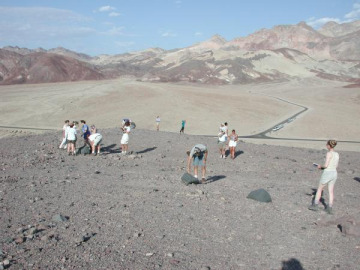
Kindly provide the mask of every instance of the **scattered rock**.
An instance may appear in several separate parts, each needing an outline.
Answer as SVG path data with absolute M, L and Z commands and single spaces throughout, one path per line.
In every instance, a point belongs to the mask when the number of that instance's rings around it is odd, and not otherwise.
M 146 253 L 146 256 L 149 257 L 150 257 L 154 255 L 154 253 Z
M 266 190 L 262 189 L 258 189 L 253 191 L 248 194 L 247 198 L 255 200 L 261 202 L 272 202 L 271 196 L 270 195 Z
M 52 217 L 52 221 L 57 222 L 64 222 L 68 220 L 70 218 L 65 216 L 64 216 L 60 214 L 57 214 Z
M 22 236 L 21 236 L 17 238 L 16 237 L 15 242 L 16 244 L 20 244 L 26 241 L 26 238 Z

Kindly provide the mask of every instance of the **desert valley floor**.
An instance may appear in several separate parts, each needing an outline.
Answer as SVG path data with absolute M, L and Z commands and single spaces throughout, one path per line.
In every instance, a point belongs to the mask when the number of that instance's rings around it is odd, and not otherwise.
M 343 88 L 344 84 L 317 80 L 256 85 L 218 86 L 143 83 L 128 79 L 122 80 L 12 86 L 1 86 L 0 194 L 0 268 L 15 269 L 280 269 L 358 269 L 360 262 L 360 169 L 359 165 L 360 153 L 358 116 L 360 111 L 360 88 Z M 325 141 L 331 137 L 340 141 L 336 149 L 340 152 L 339 178 L 335 187 L 334 215 L 308 210 L 321 173 L 312 166 L 313 162 L 322 163 L 325 155 Z M 65 119 L 76 120 L 84 119 L 98 127 L 103 135 L 103 154 L 96 156 L 68 156 L 64 150 L 57 149 L 61 138 L 61 128 Z M 274 126 L 301 111 L 305 106 L 306 111 L 279 130 L 267 134 L 270 138 L 242 138 L 238 146 L 235 160 L 219 158 L 216 137 L 220 123 L 227 121 L 230 129 L 235 128 L 240 136 L 256 135 Z M 185 171 L 186 151 L 197 143 L 206 143 L 209 149 L 207 184 L 185 186 L 179 179 Z M 123 117 L 131 117 L 138 126 L 131 134 L 129 147 L 133 154 L 125 156 L 120 155 L 120 122 Z M 250 192 L 260 188 L 267 190 L 272 198 L 272 203 L 263 203 L 245 198 Z M 182 119 L 187 120 L 184 136 L 178 133 Z M 155 131 L 155 118 L 158 114 L 161 118 L 160 132 Z M 326 190 L 322 196 L 328 203 L 328 194 Z

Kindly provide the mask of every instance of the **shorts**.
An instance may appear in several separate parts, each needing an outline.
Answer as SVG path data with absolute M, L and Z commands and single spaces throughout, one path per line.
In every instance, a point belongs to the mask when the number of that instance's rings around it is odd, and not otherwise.
M 337 179 L 337 171 L 323 171 L 322 176 L 321 174 L 320 184 L 324 185 L 329 184 L 335 184 L 335 183 Z
M 226 148 L 226 142 L 220 142 L 219 140 L 218 145 L 220 150 L 222 150 Z
M 121 139 L 121 144 L 128 144 L 129 140 L 129 135 L 126 133 L 124 133 Z
M 67 140 L 67 143 L 73 143 L 73 144 L 77 141 L 75 140 Z
M 204 155 L 196 156 L 195 154 L 193 161 L 193 166 L 195 166 L 204 167 L 205 165 L 203 161 Z
M 237 146 L 237 142 L 236 141 L 230 140 L 229 143 L 229 147 L 236 147 Z
M 95 137 L 94 142 L 94 146 L 97 146 L 102 140 L 102 135 L 99 135 Z

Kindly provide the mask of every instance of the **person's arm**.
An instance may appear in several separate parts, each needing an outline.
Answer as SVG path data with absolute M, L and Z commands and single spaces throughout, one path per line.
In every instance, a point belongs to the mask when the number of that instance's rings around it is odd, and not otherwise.
M 328 152 L 326 156 L 326 160 L 324 165 L 322 166 L 318 165 L 318 168 L 323 170 L 327 168 L 329 164 L 332 157 L 332 153 L 330 152 Z
M 208 151 L 206 151 L 204 155 L 204 165 L 206 165 L 208 155 Z

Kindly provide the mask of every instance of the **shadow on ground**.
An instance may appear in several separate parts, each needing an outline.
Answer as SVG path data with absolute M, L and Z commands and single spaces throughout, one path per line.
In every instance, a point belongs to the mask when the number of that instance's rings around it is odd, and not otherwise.
M 155 150 L 157 147 L 150 147 L 152 148 L 147 148 L 138 152 L 135 153 L 140 154 L 141 154 Z
M 354 177 L 354 180 L 360 183 L 360 177 Z
M 226 176 L 224 175 L 214 175 L 216 176 L 212 176 L 207 179 L 207 183 L 215 182 L 216 181 L 226 178 Z
M 110 154 L 111 153 L 121 153 L 121 152 L 120 148 L 113 149 L 117 146 L 116 144 L 112 144 L 101 148 L 102 151 Z
M 306 195 L 311 196 L 312 196 L 312 200 L 311 202 L 313 205 L 314 201 L 316 195 L 317 189 L 313 188 L 312 189 L 312 193 L 306 193 Z M 321 195 L 320 200 L 321 203 L 326 209 L 327 205 L 323 197 L 323 194 L 324 190 Z
M 300 261 L 294 258 L 292 258 L 286 261 L 282 261 L 282 266 L 281 270 L 304 270 L 304 269 L 301 264 Z

